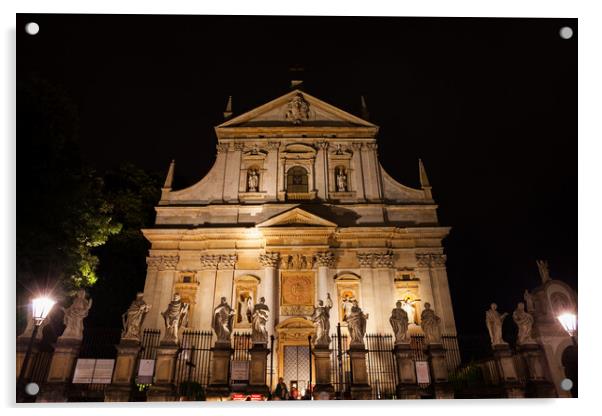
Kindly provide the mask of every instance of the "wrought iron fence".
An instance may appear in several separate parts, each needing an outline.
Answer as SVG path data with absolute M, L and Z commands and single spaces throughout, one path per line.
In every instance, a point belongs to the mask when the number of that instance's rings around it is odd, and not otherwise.
M 249 350 L 252 346 L 251 339 L 251 334 L 244 332 L 238 332 L 233 334 L 233 350 L 234 350 L 232 359 L 235 360 L 246 361 L 246 360 L 250 361 L 251 359 Z
M 350 364 L 349 357 L 347 353 L 348 343 L 348 339 L 346 335 L 342 335 L 339 337 L 337 333 L 331 334 L 331 343 L 330 347 L 331 353 L 331 384 L 333 385 L 337 398 L 342 399 L 349 393 L 350 375 Z
M 180 343 L 180 350 L 177 358 L 174 381 L 179 390 L 182 384 L 188 387 L 193 383 L 197 383 L 204 388 L 209 384 L 211 357 L 211 347 L 212 335 L 211 331 L 206 331 L 186 330 L 182 335 Z
M 397 377 L 395 357 L 393 353 L 394 344 L 392 335 L 372 334 L 367 334 L 365 340 L 367 352 L 367 366 L 369 383 L 372 388 L 372 399 L 391 399 L 395 396 L 397 381 Z
M 147 328 L 148 329 L 144 329 L 141 340 L 141 346 L 140 359 L 156 359 L 156 350 L 160 343 L 160 337 L 161 333 L 160 330 Z

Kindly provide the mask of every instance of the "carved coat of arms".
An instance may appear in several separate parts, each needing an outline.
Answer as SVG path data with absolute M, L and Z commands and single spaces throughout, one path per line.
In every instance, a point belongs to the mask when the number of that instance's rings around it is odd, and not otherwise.
M 297 93 L 291 100 L 288 104 L 288 109 L 285 115 L 285 118 L 290 121 L 294 124 L 297 125 L 301 124 L 304 120 L 309 120 L 309 104 L 305 100 L 301 93 Z

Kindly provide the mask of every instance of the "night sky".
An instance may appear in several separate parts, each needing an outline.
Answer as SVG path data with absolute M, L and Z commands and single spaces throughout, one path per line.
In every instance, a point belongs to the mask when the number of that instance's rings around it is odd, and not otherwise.
M 101 171 L 128 162 L 164 174 L 172 157 L 176 159 L 176 190 L 200 181 L 214 162 L 216 139 L 213 127 L 220 123 L 228 95 L 232 95 L 235 115 L 289 92 L 290 79 L 304 79 L 304 91 L 359 116 L 361 95 L 366 95 L 371 121 L 380 126 L 379 155 L 384 168 L 401 183 L 418 188 L 418 157 L 423 158 L 439 209 L 440 223 L 453 228 L 445 244 L 452 297 L 459 334 L 485 335 L 484 312 L 494 300 L 502 311 L 512 311 L 526 289 L 540 284 L 535 259 L 548 259 L 552 276 L 577 288 L 577 19 L 499 19 L 160 16 L 60 15 L 17 15 L 17 79 L 34 74 L 63 89 L 78 108 L 81 147 L 85 162 Z M 40 33 L 32 37 L 20 29 L 30 20 L 40 24 Z M 568 24 L 576 33 L 570 41 L 560 38 L 558 31 Z M 23 163 L 27 152 L 19 148 L 18 163 Z

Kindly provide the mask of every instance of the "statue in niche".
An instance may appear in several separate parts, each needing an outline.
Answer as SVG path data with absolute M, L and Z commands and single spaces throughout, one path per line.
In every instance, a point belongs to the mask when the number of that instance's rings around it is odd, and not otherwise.
M 312 320 L 316 328 L 316 338 L 314 343 L 316 347 L 328 347 L 330 345 L 331 339 L 329 335 L 330 328 L 329 313 L 333 305 L 329 292 L 327 295 L 326 304 L 321 300 L 318 301 L 318 306 L 314 307 L 314 311 L 312 315 Z
M 252 329 L 251 338 L 253 344 L 267 344 L 268 339 L 267 322 L 269 318 L 269 309 L 265 302 L 265 298 L 261 296 L 259 303 L 254 305 L 252 315 Z
M 370 314 L 364 314 L 358 304 L 357 300 L 353 300 L 351 309 L 349 314 L 346 319 L 348 324 L 348 328 L 351 340 L 351 346 L 359 346 L 364 347 L 364 337 L 366 332 L 366 328 L 367 320 Z
M 172 300 L 168 305 L 166 310 L 160 313 L 164 317 L 165 330 L 165 334 L 162 342 L 167 343 L 178 343 L 178 337 L 179 329 L 187 325 L 187 319 L 189 307 L 189 304 L 182 302 L 181 297 L 179 293 L 174 293 Z
M 409 324 L 408 315 L 406 311 L 402 308 L 402 302 L 398 300 L 396 303 L 396 308 L 393 309 L 391 316 L 389 320 L 395 335 L 395 343 L 409 343 L 408 330 Z
M 144 292 L 138 292 L 135 299 L 131 304 L 127 311 L 122 316 L 122 320 L 123 330 L 121 336 L 122 339 L 140 341 L 141 335 L 141 328 L 146 315 L 152 306 L 147 304 L 143 299 Z
M 230 341 L 232 330 L 233 319 L 235 312 L 227 302 L 226 297 L 221 297 L 220 304 L 214 308 L 213 314 L 212 327 L 218 337 L 216 343 L 230 343 Z
M 238 305 L 238 310 L 236 316 L 236 323 L 252 323 L 253 298 L 252 293 L 247 291 L 243 291 L 239 294 Z
M 337 170 L 336 180 L 337 192 L 346 192 L 347 190 L 347 176 L 345 171 L 342 167 Z
M 288 110 L 285 115 L 285 118 L 292 122 L 295 126 L 296 125 L 302 124 L 303 120 L 309 119 L 309 104 L 305 100 L 302 94 L 299 91 L 291 100 L 288 104 Z
M 486 311 L 486 323 L 492 345 L 500 345 L 507 344 L 502 337 L 502 324 L 508 313 L 500 314 L 497 310 L 497 303 L 492 303 L 489 310 Z
M 523 296 L 525 301 L 526 309 L 529 313 L 534 313 L 535 309 L 533 297 L 530 292 L 526 289 L 525 288 L 524 296 Z
M 255 169 L 250 169 L 248 173 L 248 192 L 258 192 L 259 180 L 259 175 L 257 170 Z
M 425 335 L 425 339 L 427 344 L 441 343 L 441 319 L 435 313 L 431 308 L 430 303 L 426 302 L 424 305 L 424 309 L 421 315 L 421 326 Z
M 415 324 L 416 322 L 416 307 L 415 309 L 414 303 L 415 303 L 421 300 L 419 299 L 412 300 L 410 296 L 406 296 L 405 299 L 401 299 L 402 307 L 406 313 L 407 313 L 408 317 L 409 324 Z
M 534 320 L 531 314 L 525 311 L 525 306 L 523 302 L 519 302 L 517 306 L 516 310 L 514 311 L 512 317 L 518 328 L 518 332 L 517 341 L 518 344 L 532 344 L 536 343 L 532 336 L 532 328 Z
M 76 293 L 76 295 L 71 305 L 67 308 L 60 307 L 64 313 L 63 322 L 66 327 L 61 337 L 67 339 L 76 339 L 80 340 L 83 339 L 83 321 L 88 315 L 88 313 L 92 305 L 92 298 L 86 299 L 86 291 L 83 289 L 79 289 Z
M 343 322 L 347 322 L 347 317 L 351 314 L 351 310 L 353 306 L 353 303 L 356 299 L 352 297 L 347 295 L 344 297 L 342 301 L 343 315 Z

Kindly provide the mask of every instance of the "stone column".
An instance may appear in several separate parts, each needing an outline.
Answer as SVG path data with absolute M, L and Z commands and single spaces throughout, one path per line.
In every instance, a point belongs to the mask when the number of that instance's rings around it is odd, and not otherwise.
M 389 310 L 389 306 L 396 301 L 394 298 L 394 253 L 389 250 L 386 253 L 374 253 L 374 263 L 376 278 L 375 282 L 379 283 L 374 285 L 374 294 L 376 301 L 373 306 L 373 310 L 376 318 L 376 333 L 384 333 L 390 330 L 387 317 Z
M 498 344 L 492 345 L 493 352 L 504 389 L 508 398 L 522 398 L 526 396 L 523 388 L 519 382 L 518 376 L 513 357 L 513 354 L 508 344 L 504 343 L 505 344 Z
M 261 283 L 270 312 L 268 321 L 266 325 L 268 333 L 268 340 L 271 335 L 276 336 L 275 328 L 279 318 L 279 290 L 278 273 L 277 269 L 280 260 L 280 256 L 278 252 L 268 252 L 259 255 L 259 261 L 264 268 L 264 278 Z M 277 375 L 278 359 L 273 359 L 274 368 L 271 368 L 272 376 L 272 380 L 277 383 Z M 271 353 L 274 354 L 277 349 L 277 345 L 278 341 L 276 339 Z
M 277 142 L 269 142 L 267 145 L 268 153 L 266 157 L 264 166 L 265 170 L 263 184 L 265 190 L 269 201 L 276 201 L 278 198 L 278 172 L 279 174 L 278 165 L 278 149 L 280 144 Z
M 67 386 L 71 383 L 71 379 L 79 353 L 82 339 L 64 338 L 61 335 L 57 340 L 51 361 L 47 381 L 42 387 L 37 399 L 38 402 L 67 402 Z
M 429 303 L 438 310 L 437 305 L 434 299 L 433 294 L 431 274 L 430 268 L 431 264 L 431 258 L 429 254 L 424 254 L 416 253 L 416 264 L 417 262 L 416 273 L 420 282 L 419 289 L 419 293 L 422 304 Z
M 241 157 L 244 145 L 241 143 L 230 143 L 226 155 L 226 167 L 223 185 L 223 198 L 225 202 L 238 202 L 239 185 L 241 172 L 240 173 Z
M 178 345 L 174 343 L 166 343 L 162 341 L 157 349 L 156 354 L 154 384 L 148 389 L 147 398 L 148 401 L 175 401 L 177 397 L 176 387 L 174 383 L 176 363 L 178 351 Z
M 448 280 L 445 263 L 446 261 L 446 255 L 442 254 L 431 254 L 431 275 L 433 278 L 432 284 L 437 302 L 437 307 L 442 319 L 442 326 L 443 334 L 448 335 L 456 335 L 456 329 Z
M 164 311 L 171 300 L 176 270 L 179 260 L 179 256 L 161 256 L 161 260 L 158 269 L 157 282 L 155 286 L 154 293 L 152 298 L 154 303 L 147 302 L 152 306 L 144 321 L 148 321 L 145 326 L 147 328 L 159 329 L 163 331 L 161 312 Z
M 327 154 L 328 142 L 320 142 L 316 144 L 317 152 L 315 162 L 317 167 L 315 171 L 316 175 L 316 179 L 318 194 L 317 193 L 318 198 L 324 200 L 328 199 L 328 175 L 327 160 L 328 156 Z
M 446 352 L 441 343 L 430 343 L 427 348 L 429 360 L 435 391 L 435 397 L 438 399 L 454 399 L 454 394 L 453 389 L 449 383 L 448 376 L 448 370 L 445 356 Z
M 211 330 L 212 316 L 216 295 L 216 278 L 217 269 L 220 258 L 220 255 L 203 255 L 200 259 L 202 267 L 202 271 L 200 273 L 200 281 L 197 306 L 197 312 L 200 316 L 200 325 L 199 329 L 204 330 Z
M 237 258 L 237 254 L 221 254 L 219 258 L 216 283 L 214 305 L 213 303 L 212 311 L 220 302 L 220 297 L 225 297 L 230 305 L 232 303 L 234 276 L 234 270 L 236 266 Z
M 325 301 L 327 297 L 328 287 L 328 274 L 329 268 L 333 266 L 335 261 L 333 252 L 328 251 L 326 252 L 321 252 L 316 254 L 317 272 L 317 299 L 320 300 L 320 299 Z M 332 296 L 336 296 L 332 294 Z
M 541 398 L 546 398 L 557 397 L 557 395 L 553 384 L 546 378 L 545 365 L 545 361 L 541 347 L 536 343 L 517 345 L 518 353 L 521 355 L 526 364 L 528 375 L 528 379 L 526 387 L 526 397 Z
M 417 386 L 415 363 L 413 358 L 414 354 L 409 343 L 396 343 L 393 352 L 396 358 L 398 378 L 399 382 L 396 387 L 397 399 L 417 399 L 419 398 Z
M 351 375 L 351 382 L 350 391 L 352 399 L 357 400 L 371 400 L 372 390 L 369 382 L 366 363 L 366 357 L 367 351 L 364 345 L 353 345 L 353 343 L 348 351 L 350 359 Z
M 365 196 L 363 178 L 363 168 L 361 158 L 361 153 L 362 143 L 352 143 L 353 153 L 352 159 L 353 173 L 353 179 L 354 187 L 356 191 L 356 195 L 359 200 L 364 200 Z
M 146 258 L 147 266 L 147 273 L 144 288 L 144 298 L 146 302 L 154 307 L 158 307 L 157 302 L 155 299 L 156 289 L 158 277 L 158 271 L 161 264 L 161 256 L 150 256 Z M 148 328 L 155 329 L 155 315 L 151 320 L 148 314 L 143 323 L 143 327 L 144 329 Z
M 356 253 L 357 259 L 360 265 L 361 287 L 361 294 L 363 306 L 368 310 L 374 310 L 377 303 L 376 293 L 374 281 L 373 271 L 372 269 L 374 257 L 374 253 L 361 253 Z M 367 321 L 367 332 L 372 333 L 376 332 L 377 319 L 372 318 Z
M 105 401 L 110 402 L 126 402 L 130 401 L 131 390 L 137 368 L 139 353 L 141 348 L 140 341 L 132 340 L 123 340 L 116 346 L 117 354 L 113 376 L 112 383 L 105 391 Z

